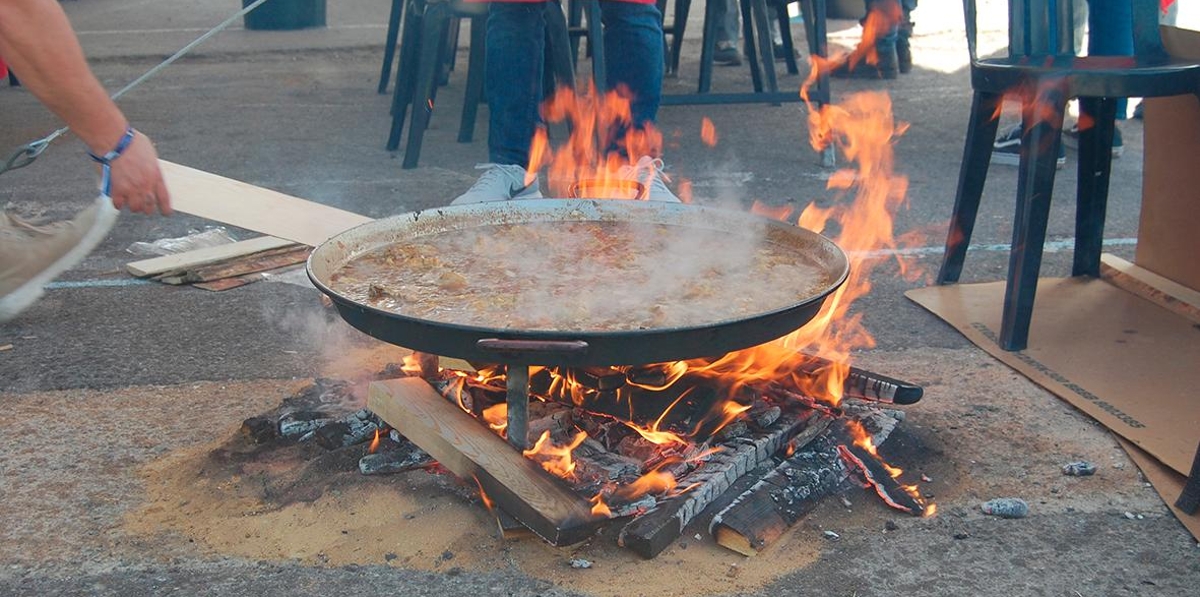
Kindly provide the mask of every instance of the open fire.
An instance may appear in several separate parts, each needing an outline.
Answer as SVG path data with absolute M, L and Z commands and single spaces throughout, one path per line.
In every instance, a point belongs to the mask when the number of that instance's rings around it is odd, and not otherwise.
M 401 369 L 407 380 L 372 383 L 366 415 L 361 411 L 332 431 L 297 420 L 295 428 L 337 447 L 371 440 L 370 452 L 359 465 L 363 472 L 388 472 L 430 465 L 430 455 L 461 478 L 474 479 L 486 504 L 503 520 L 509 514 L 555 545 L 585 539 L 600 524 L 621 519 L 620 542 L 649 558 L 677 539 L 685 526 L 704 512 L 712 513 L 710 529 L 721 544 L 748 554 L 762 549 L 815 505 L 816 501 L 853 479 L 873 489 L 887 505 L 920 516 L 934 513 L 914 486 L 901 484 L 902 471 L 883 463 L 876 449 L 904 415 L 890 406 L 919 400 L 921 388 L 851 367 L 851 353 L 875 343 L 850 305 L 870 291 L 871 270 L 904 242 L 893 235 L 892 216 L 904 204 L 907 180 L 893 172 L 892 142 L 905 126 L 894 121 L 886 93 L 854 95 L 839 105 L 809 106 L 812 141 L 817 149 L 833 143 L 857 168 L 834 172 L 827 184 L 837 199 L 825 208 L 813 203 L 799 213 L 758 203 L 752 211 L 829 236 L 851 256 L 850 275 L 809 323 L 776 341 L 723 355 L 666 363 L 603 367 L 531 367 L 484 363 L 442 368 L 428 355 L 412 355 Z M 566 183 L 585 181 L 590 196 L 629 198 L 628 171 L 638 165 L 624 156 L 658 155 L 663 137 L 658 131 L 628 128 L 629 102 L 619 91 L 599 96 L 561 89 L 543 110 L 548 123 L 569 123 L 571 139 L 555 150 L 543 130 L 535 140 L 529 172 L 547 170 L 551 190 L 560 197 L 572 194 Z M 712 122 L 704 122 L 701 141 L 712 145 L 719 138 Z M 834 64 L 817 59 L 807 88 L 818 72 Z M 685 181 L 676 181 L 685 201 L 691 201 Z M 514 386 L 521 388 L 522 400 L 513 403 Z M 615 143 L 627 150 L 622 153 L 608 151 Z

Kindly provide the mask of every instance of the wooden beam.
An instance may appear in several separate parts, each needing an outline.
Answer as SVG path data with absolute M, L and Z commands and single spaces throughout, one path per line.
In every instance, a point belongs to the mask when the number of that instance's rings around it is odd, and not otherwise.
M 125 265 L 127 272 L 136 277 L 147 277 L 215 263 L 264 251 L 296 245 L 292 241 L 269 236 L 265 236 L 212 247 L 206 247 L 189 251 L 131 262 Z
M 442 465 L 463 479 L 474 479 L 493 502 L 542 538 L 556 546 L 577 543 L 592 535 L 599 524 L 608 519 L 592 517 L 589 503 L 546 472 L 537 464 L 523 456 L 485 426 L 448 401 L 423 380 L 416 378 L 405 378 L 370 383 L 368 391 L 368 408 L 412 442 L 430 454 Z
M 160 160 L 160 166 L 172 199 L 172 207 L 178 211 L 245 229 L 313 246 L 345 230 L 370 221 L 368 217 L 199 170 Z
M 1200 291 L 1195 290 L 1110 254 L 1102 254 L 1101 259 L 1101 277 L 1116 286 L 1170 310 L 1196 323 L 1200 323 Z

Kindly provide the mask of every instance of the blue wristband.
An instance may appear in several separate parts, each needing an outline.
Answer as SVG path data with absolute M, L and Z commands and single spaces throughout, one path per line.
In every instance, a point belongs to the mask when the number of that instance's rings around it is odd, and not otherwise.
M 125 132 L 113 149 L 102 156 L 99 156 L 89 151 L 88 154 L 91 159 L 101 164 L 102 172 L 102 176 L 100 189 L 102 194 L 106 196 L 110 196 L 111 188 L 111 162 L 121 156 L 127 149 L 132 142 L 135 136 L 135 131 L 131 126 L 127 125 Z

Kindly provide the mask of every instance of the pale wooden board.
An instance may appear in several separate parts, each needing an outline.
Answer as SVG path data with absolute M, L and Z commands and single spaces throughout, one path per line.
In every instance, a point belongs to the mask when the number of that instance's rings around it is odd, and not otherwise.
M 434 457 L 439 463 L 463 479 L 474 479 L 494 502 L 535 533 L 555 545 L 566 545 L 580 541 L 591 535 L 598 523 L 607 520 L 593 517 L 588 503 L 476 420 L 438 394 L 427 382 L 418 378 L 404 378 L 370 383 L 368 391 L 368 408 L 411 441 Z
M 211 220 L 304 244 L 314 246 L 343 231 L 370 221 L 368 217 L 166 161 L 159 161 L 175 210 Z
M 269 236 L 265 236 L 223 245 L 202 248 L 175 254 L 151 258 L 128 263 L 125 269 L 132 275 L 138 277 L 147 277 L 186 268 L 210 264 L 229 259 L 296 244 L 289 240 Z
M 1116 286 L 1140 296 L 1189 319 L 1200 324 L 1200 291 L 1194 290 L 1125 260 L 1110 254 L 1103 254 L 1101 258 L 1101 276 Z

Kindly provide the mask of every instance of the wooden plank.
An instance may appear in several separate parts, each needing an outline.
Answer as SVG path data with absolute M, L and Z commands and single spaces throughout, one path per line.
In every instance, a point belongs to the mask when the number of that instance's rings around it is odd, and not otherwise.
M 810 446 L 799 449 L 781 462 L 776 468 L 740 494 L 714 515 L 708 528 L 718 544 L 744 555 L 753 556 L 765 549 L 816 507 L 823 498 L 841 489 L 851 474 L 839 452 L 839 445 L 852 443 L 845 422 L 840 420 Z M 898 424 L 895 414 L 883 411 L 868 410 L 859 420 L 871 435 L 874 445 L 882 445 Z
M 684 483 L 698 485 L 689 491 L 659 504 L 652 510 L 636 518 L 622 529 L 619 536 L 619 543 L 645 558 L 654 558 L 682 534 L 684 527 L 734 484 L 738 479 L 761 463 L 768 460 L 811 422 L 820 422 L 816 413 L 807 410 L 802 412 L 786 412 L 771 428 L 744 439 L 738 445 L 726 447 L 718 452 L 695 473 L 685 478 Z
M 1135 294 L 1176 313 L 1196 323 L 1200 323 L 1200 292 L 1166 278 L 1111 254 L 1102 254 L 1101 259 L 1101 277 L 1119 288 Z
M 194 287 L 213 292 L 220 292 L 240 287 L 264 280 L 265 278 L 264 274 L 260 272 L 225 278 L 208 282 L 201 282 L 193 284 Z
M 184 274 L 184 282 L 209 282 L 242 275 L 273 270 L 305 262 L 311 251 L 310 247 L 300 245 L 292 247 L 272 250 L 226 262 L 218 263 L 191 269 Z
M 568 489 L 563 483 L 546 473 L 539 465 L 523 456 L 490 430 L 444 398 L 426 382 L 418 377 L 372 382 L 368 390 L 368 408 L 407 438 L 434 457 L 439 463 L 463 479 L 474 479 L 492 501 L 539 536 L 554 545 L 569 545 L 583 540 L 592 535 L 598 525 L 608 519 L 594 517 L 588 502 Z
M 368 217 L 184 166 L 160 160 L 160 166 L 172 199 L 173 208 L 181 212 L 304 244 L 315 246 L 334 235 L 355 226 L 371 221 Z
M 135 277 L 147 277 L 197 266 L 202 266 L 264 251 L 295 245 L 292 241 L 269 236 L 264 236 L 223 245 L 202 248 L 175 254 L 140 260 L 126 264 L 126 271 Z

